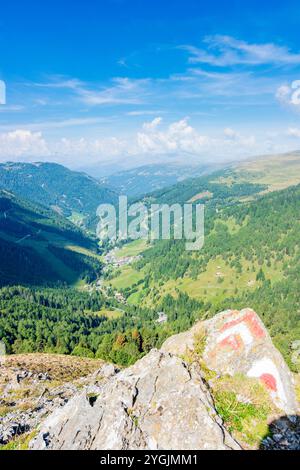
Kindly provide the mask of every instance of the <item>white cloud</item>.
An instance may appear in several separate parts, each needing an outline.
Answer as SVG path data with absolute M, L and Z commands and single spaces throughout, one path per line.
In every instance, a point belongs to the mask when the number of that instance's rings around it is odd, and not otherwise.
M 233 129 L 229 127 L 228 127 L 224 129 L 224 134 L 226 138 L 225 143 L 226 144 L 228 145 L 232 144 L 236 144 L 242 147 L 252 149 L 254 148 L 256 144 L 256 140 L 255 136 L 252 135 L 248 136 L 244 136 L 240 133 Z
M 87 166 L 100 162 L 114 162 L 117 168 L 121 162 L 130 166 L 130 162 L 136 165 L 157 160 L 170 158 L 187 162 L 214 161 L 227 159 L 231 160 L 264 152 L 270 149 L 275 149 L 274 139 L 266 135 L 260 141 L 253 135 L 246 135 L 228 126 L 222 131 L 216 131 L 212 134 L 204 134 L 192 126 L 187 118 L 165 124 L 161 117 L 157 117 L 149 122 L 145 122 L 139 130 L 122 139 L 115 136 L 109 136 L 102 138 L 85 138 L 80 136 L 76 138 L 65 137 L 55 140 L 46 139 L 41 132 L 33 132 L 32 130 L 20 129 L 10 132 L 0 134 L 0 160 L 47 161 L 57 161 L 73 168 Z M 299 136 L 300 131 L 291 128 L 288 135 Z
M 157 126 L 162 122 L 162 118 L 155 118 L 152 122 L 143 124 L 143 128 L 144 132 L 138 132 L 137 137 L 137 145 L 140 150 L 145 153 L 154 153 L 158 154 L 182 152 L 187 153 L 197 153 L 207 140 L 205 136 L 200 135 L 196 130 L 189 125 L 187 119 L 183 119 L 170 124 L 165 130 L 156 130 Z
M 160 117 L 155 117 L 151 122 L 147 122 L 143 124 L 143 128 L 146 130 L 153 130 L 157 128 L 162 121 L 162 118 Z
M 272 64 L 279 65 L 295 65 L 300 64 L 300 53 L 292 53 L 287 47 L 269 43 L 260 44 L 250 43 L 228 36 L 217 35 L 206 37 L 204 41 L 206 48 L 201 49 L 190 45 L 181 46 L 181 48 L 189 52 L 190 56 L 189 61 L 192 63 L 205 63 L 210 65 L 223 67 L 237 65 L 237 64 L 252 65 Z
M 143 87 L 147 82 L 147 80 L 134 80 L 126 78 L 115 78 L 111 87 L 106 88 L 99 90 L 88 90 L 81 87 L 76 90 L 81 100 L 86 104 L 92 105 L 113 104 L 143 104 Z
M 289 97 L 291 92 L 291 88 L 287 85 L 281 85 L 276 91 L 276 97 L 279 101 L 283 101 L 289 100 Z
M 294 80 L 291 84 L 287 85 L 289 84 L 282 85 L 278 88 L 275 95 L 278 101 L 279 101 L 283 104 L 288 105 L 295 108 L 299 108 L 300 106 L 300 80 Z
M 0 105 L 5 105 L 6 103 L 6 85 L 4 81 L 0 80 Z
M 28 156 L 33 157 L 48 157 L 50 154 L 47 144 L 40 132 L 32 132 L 27 130 L 19 129 L 14 131 L 6 133 L 0 134 L 0 155 L 5 158 L 10 158 L 17 159 L 20 157 Z
M 146 89 L 150 79 L 133 79 L 125 77 L 116 77 L 112 79 L 109 85 L 105 86 L 101 86 L 93 84 L 87 84 L 75 78 L 67 78 L 58 76 L 54 76 L 51 81 L 44 83 L 37 83 L 36 86 L 57 89 L 65 89 L 70 91 L 74 95 L 83 103 L 91 106 L 113 104 L 113 105 L 122 104 L 142 104 L 144 101 L 144 97 L 147 92 Z
M 169 124 L 165 129 L 157 129 L 156 126 L 151 126 L 155 121 L 143 124 L 143 132 L 138 132 L 137 137 L 137 149 L 140 153 L 161 155 L 166 154 L 172 154 L 184 157 L 184 155 L 208 157 L 213 155 L 216 159 L 220 156 L 231 155 L 237 151 L 241 157 L 242 152 L 249 154 L 253 153 L 257 142 L 254 136 L 244 136 L 230 128 L 225 128 L 224 133 L 225 137 L 208 136 L 198 132 L 195 128 L 188 124 L 188 119 L 186 118 Z M 162 123 L 161 117 L 158 124 Z
M 35 83 L 35 86 L 48 88 L 67 89 L 75 90 L 80 87 L 83 86 L 83 82 L 75 78 L 67 78 L 63 76 L 57 75 L 51 76 L 49 81 L 44 83 Z
M 292 104 L 296 106 L 300 105 L 300 80 L 296 80 L 294 81 L 293 81 L 291 86 L 292 90 L 291 103 Z
M 228 127 L 224 129 L 224 134 L 227 138 L 231 139 L 235 139 L 238 138 L 239 134 L 234 130 L 231 128 Z
M 264 76 L 255 74 L 253 70 L 231 71 L 209 71 L 199 67 L 195 68 L 189 68 L 183 76 L 190 79 L 178 86 L 178 77 L 171 76 L 171 80 L 175 86 L 175 92 L 177 100 L 184 99 L 188 99 L 196 101 L 214 103 L 219 106 L 227 102 L 231 105 L 245 106 L 245 101 L 241 101 L 240 98 L 251 100 L 252 103 L 256 97 L 255 104 L 261 107 L 264 103 L 269 103 L 270 99 L 274 99 L 274 92 L 280 83 L 280 79 L 276 76 Z
M 47 141 L 43 136 L 41 132 L 34 132 L 23 129 L 19 129 L 14 131 L 0 134 L 0 160 L 5 161 L 9 160 L 16 161 L 58 161 L 64 164 L 72 166 L 80 166 L 87 160 L 89 163 L 122 155 L 125 155 L 128 149 L 128 143 L 115 137 L 109 137 L 101 139 L 88 139 L 81 137 L 77 139 L 62 138 L 54 141 Z
M 287 135 L 293 137 L 300 138 L 300 128 L 289 128 L 287 132 Z

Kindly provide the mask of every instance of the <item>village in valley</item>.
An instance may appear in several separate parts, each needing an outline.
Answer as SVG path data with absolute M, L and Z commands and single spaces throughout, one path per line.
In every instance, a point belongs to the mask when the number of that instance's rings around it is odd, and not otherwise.
M 106 296 L 113 296 L 118 303 L 123 304 L 127 304 L 127 300 L 123 293 L 113 289 L 104 282 L 107 277 L 111 273 L 120 268 L 125 266 L 130 265 L 140 260 L 143 257 L 139 254 L 137 255 L 117 256 L 121 249 L 118 247 L 114 247 L 103 256 L 103 262 L 104 264 L 101 277 L 92 283 L 84 286 L 84 290 L 86 290 L 90 293 L 94 291 L 100 291 Z M 166 313 L 162 311 L 159 312 L 157 312 L 157 318 L 155 321 L 156 323 L 161 324 L 168 322 L 168 317 Z M 124 311 L 121 309 L 117 309 L 121 312 Z

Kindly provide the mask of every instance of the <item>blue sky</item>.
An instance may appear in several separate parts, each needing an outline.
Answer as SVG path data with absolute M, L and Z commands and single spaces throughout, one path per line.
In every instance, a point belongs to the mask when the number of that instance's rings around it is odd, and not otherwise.
M 75 168 L 87 168 L 97 164 L 134 165 L 163 160 L 181 160 L 187 163 L 246 157 L 250 155 L 285 151 L 300 148 L 300 42 L 299 38 L 300 8 L 296 1 L 252 1 L 147 0 L 55 1 L 47 2 L 13 1 L 1 5 L 0 30 L 0 78 L 6 83 L 6 104 L 0 105 L 0 160 L 46 160 L 62 162 Z

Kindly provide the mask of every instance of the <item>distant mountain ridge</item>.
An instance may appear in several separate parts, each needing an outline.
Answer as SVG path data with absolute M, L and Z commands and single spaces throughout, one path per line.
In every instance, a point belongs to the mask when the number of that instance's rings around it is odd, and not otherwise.
M 259 193 L 280 190 L 300 183 L 300 152 L 295 151 L 283 154 L 267 155 L 236 162 L 232 162 L 221 168 L 217 169 L 212 167 L 200 176 L 195 173 L 191 177 L 183 179 L 169 186 L 144 194 L 144 200 L 150 200 L 151 202 L 172 204 L 175 203 L 193 202 L 205 199 L 202 195 L 210 191 L 214 196 L 215 201 L 218 196 L 230 198 L 252 197 L 255 193 Z
M 160 164 L 151 164 L 117 172 L 100 179 L 100 182 L 104 185 L 113 188 L 122 194 L 128 195 L 130 197 L 138 197 L 151 192 L 165 188 L 191 177 L 196 176 L 200 176 L 212 172 L 217 166 L 212 164 L 192 165 L 182 165 L 178 163 L 164 163 Z

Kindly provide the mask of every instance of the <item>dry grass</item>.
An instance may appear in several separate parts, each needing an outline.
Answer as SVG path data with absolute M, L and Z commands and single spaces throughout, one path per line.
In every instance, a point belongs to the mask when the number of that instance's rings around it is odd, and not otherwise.
M 241 163 L 236 166 L 235 171 L 236 175 L 240 181 L 247 181 L 255 183 L 260 183 L 268 185 L 269 191 L 281 190 L 293 185 L 300 184 L 300 154 L 290 153 L 292 154 L 277 155 L 269 156 L 254 160 Z
M 52 354 L 23 354 L 19 355 L 7 355 L 4 362 L 1 366 L 0 385 L 0 419 L 10 413 L 21 412 L 26 413 L 34 409 L 39 405 L 41 397 L 45 397 L 46 400 L 53 400 L 61 393 L 68 398 L 72 396 L 75 390 L 80 390 L 90 379 L 89 375 L 100 369 L 104 362 L 100 360 Z M 1 449 L 18 449 L 26 445 L 26 435 L 18 437 Z M 47 379 L 39 376 L 39 374 L 47 374 Z M 27 372 L 31 373 L 26 375 L 23 377 L 23 372 Z
M 35 373 L 48 373 L 51 379 L 62 383 L 68 381 L 77 379 L 88 375 L 99 369 L 103 363 L 101 360 L 54 354 L 35 354 L 8 355 L 6 358 L 1 377 L 2 380 L 5 376 L 5 372 L 13 369 L 26 370 Z

